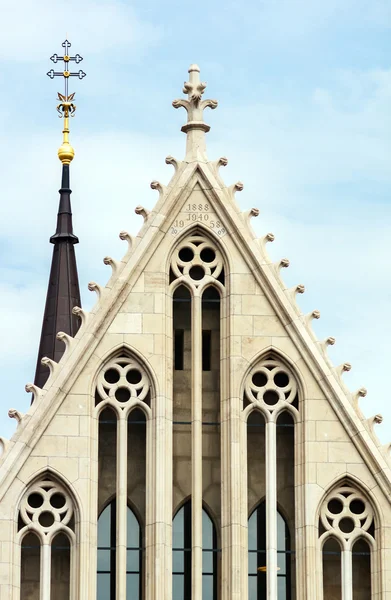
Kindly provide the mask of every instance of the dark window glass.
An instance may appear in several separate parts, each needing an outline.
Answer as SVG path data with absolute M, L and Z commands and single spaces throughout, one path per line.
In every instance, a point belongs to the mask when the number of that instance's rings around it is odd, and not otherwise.
M 267 571 L 266 552 L 266 505 L 263 501 L 250 516 L 248 523 L 248 561 L 249 569 L 248 580 L 249 600 L 266 600 L 267 596 L 267 580 L 266 575 Z M 291 561 L 290 536 L 288 527 L 284 519 L 281 514 L 277 511 L 277 564 L 278 568 L 277 579 L 278 600 L 290 600 L 291 596 L 291 576 L 290 567 Z
M 174 354 L 175 370 L 184 370 L 184 330 L 178 329 L 174 331 Z
M 98 564 L 97 575 L 98 579 L 97 592 L 97 600 L 115 600 L 116 596 L 116 503 L 114 500 L 104 509 L 99 518 L 98 523 Z M 127 587 L 127 600 L 142 600 L 142 541 L 140 525 L 137 518 L 131 509 L 128 506 L 127 517 L 127 568 L 126 575 Z
M 189 500 L 176 514 L 173 521 L 173 600 L 191 600 L 191 549 L 192 545 L 191 534 L 191 503 Z M 203 538 L 202 543 L 203 547 L 202 566 L 202 584 L 203 588 L 202 597 L 203 600 L 217 600 L 217 541 L 215 528 L 213 523 L 207 512 L 203 509 L 202 518 L 202 534 Z
M 211 336 L 212 332 L 209 330 L 203 330 L 202 333 L 202 371 L 211 371 Z

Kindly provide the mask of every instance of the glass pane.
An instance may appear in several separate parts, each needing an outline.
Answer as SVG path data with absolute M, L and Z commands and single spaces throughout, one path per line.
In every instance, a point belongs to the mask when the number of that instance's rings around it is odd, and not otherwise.
M 183 551 L 173 551 L 173 572 L 177 572 L 182 573 L 184 572 L 184 555 Z
M 286 578 L 284 577 L 278 577 L 277 581 L 278 599 L 279 600 L 287 600 L 286 580 Z
M 61 533 L 56 536 L 52 542 L 51 555 L 51 597 L 60 599 L 65 598 L 69 598 L 70 588 L 70 544 L 69 540 L 65 534 Z
M 202 555 L 202 569 L 203 573 L 213 573 L 213 558 L 214 552 L 210 551 L 203 550 Z
M 202 582 L 202 600 L 214 600 L 213 593 L 213 576 L 209 575 L 203 575 Z
M 257 571 L 257 567 L 262 565 L 258 565 L 257 554 L 256 552 L 249 552 L 248 559 L 248 564 L 249 574 L 254 575 L 256 575 Z
M 98 547 L 110 547 L 111 518 L 111 503 L 104 510 L 99 517 L 98 524 Z
M 330 598 L 334 600 L 341 600 L 342 596 L 341 583 L 341 549 L 339 544 L 334 538 L 329 538 L 325 543 L 323 547 L 323 595 L 325 599 Z
M 132 510 L 128 506 L 127 515 L 127 548 L 138 548 L 140 543 L 139 539 L 140 533 L 140 529 L 138 521 Z
M 283 551 L 287 549 L 286 546 L 286 527 L 285 522 L 283 518 L 280 513 L 277 512 L 277 549 Z
M 40 596 L 40 543 L 38 538 L 34 533 L 29 533 L 23 537 L 21 553 L 21 599 L 27 598 L 30 600 L 39 600 Z
M 179 511 L 174 518 L 173 523 L 173 548 L 184 548 L 184 508 L 182 507 Z
M 248 548 L 251 550 L 256 550 L 257 548 L 257 511 L 253 512 L 249 519 L 248 524 Z
M 110 572 L 110 557 L 111 551 L 109 550 L 99 550 L 98 548 L 98 557 L 97 570 L 100 571 L 106 571 Z
M 140 585 L 139 576 L 140 575 L 134 574 L 127 574 L 127 585 L 126 596 L 127 600 L 139 600 L 140 596 L 139 583 Z
M 97 600 L 109 600 L 111 596 L 110 595 L 110 574 L 102 574 L 98 573 L 97 578 Z
M 287 555 L 284 553 L 278 552 L 277 555 L 277 564 L 279 569 L 278 574 L 279 575 L 286 575 L 286 567 Z
M 127 571 L 139 572 L 139 551 L 137 550 L 127 550 Z
M 249 590 L 248 592 L 249 596 L 249 600 L 257 600 L 257 576 L 249 576 L 248 580 L 249 582 Z
M 365 598 L 371 598 L 371 561 L 370 548 L 367 542 L 360 538 L 353 547 L 352 555 L 353 569 L 353 600 L 361 600 Z
M 208 514 L 203 509 L 202 516 L 202 543 L 203 549 L 213 549 L 213 524 Z
M 172 600 L 188 600 L 184 598 L 184 575 L 174 575 L 173 578 L 173 595 Z

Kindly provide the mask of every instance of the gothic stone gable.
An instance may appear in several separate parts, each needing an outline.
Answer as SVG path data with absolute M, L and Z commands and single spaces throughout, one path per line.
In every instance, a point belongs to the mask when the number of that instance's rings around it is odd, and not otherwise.
M 2 544 L 0 598 L 19 598 L 20 539 L 14 522 L 29 485 L 45 489 L 45 477 L 68 501 L 73 517 L 69 517 L 69 537 L 78 536 L 77 571 L 80 575 L 74 585 L 73 598 L 96 599 L 96 564 L 99 457 L 98 437 L 101 401 L 117 412 L 119 423 L 130 405 L 138 407 L 146 419 L 145 510 L 139 520 L 146 524 L 146 569 L 145 599 L 171 598 L 171 528 L 173 509 L 187 494 L 193 493 L 193 503 L 200 500 L 199 492 L 194 498 L 195 475 L 189 484 L 183 474 L 186 464 L 199 468 L 193 458 L 172 464 L 173 437 L 171 424 L 177 400 L 173 396 L 173 298 L 181 283 L 186 283 L 196 306 L 198 291 L 206 281 L 220 293 L 220 334 L 221 504 L 213 492 L 214 480 L 210 475 L 210 492 L 204 492 L 222 530 L 222 600 L 236 600 L 247 597 L 247 518 L 259 498 L 257 482 L 243 479 L 246 459 L 242 413 L 250 406 L 267 405 L 262 388 L 273 385 L 266 371 L 284 373 L 295 386 L 295 394 L 286 388 L 285 400 L 274 392 L 277 403 L 291 402 L 296 434 L 294 487 L 289 491 L 281 482 L 281 496 L 292 494 L 297 508 L 294 516 L 297 560 L 296 581 L 297 599 L 321 598 L 319 538 L 333 526 L 330 520 L 319 524 L 324 502 L 353 494 L 356 486 L 364 503 L 370 500 L 378 528 L 374 563 L 379 572 L 373 583 L 373 598 L 384 598 L 391 589 L 388 541 L 391 531 L 391 474 L 386 455 L 357 407 L 357 397 L 349 392 L 340 378 L 346 366 L 334 367 L 327 357 L 325 345 L 318 341 L 310 328 L 313 315 L 303 316 L 294 297 L 302 289 L 287 289 L 265 249 L 268 238 L 256 239 L 249 222 L 258 211 L 241 212 L 234 197 L 241 185 L 226 187 L 218 172 L 225 161 L 208 162 L 188 154 L 185 162 L 170 160 L 176 171 L 167 187 L 154 182 L 160 198 L 151 213 L 137 207 L 145 222 L 135 239 L 123 232 L 121 236 L 130 245 L 122 261 L 107 259 L 114 273 L 105 287 L 90 285 L 97 293 L 97 302 L 90 314 L 76 308 L 83 324 L 74 339 L 62 334 L 66 350 L 59 364 L 47 361 L 51 374 L 43 390 L 30 386 L 36 399 L 26 415 L 18 415 L 18 430 L 4 449 L 0 467 L 0 537 Z M 113 465 L 113 477 L 126 477 L 118 457 L 127 450 L 117 433 L 117 463 Z M 108 369 L 118 372 L 124 385 L 109 381 Z M 115 494 L 114 478 L 105 482 L 105 495 Z M 261 372 L 269 383 L 256 384 L 255 376 Z M 136 500 L 143 487 L 136 482 L 133 489 Z M 203 385 L 193 379 L 190 388 Z

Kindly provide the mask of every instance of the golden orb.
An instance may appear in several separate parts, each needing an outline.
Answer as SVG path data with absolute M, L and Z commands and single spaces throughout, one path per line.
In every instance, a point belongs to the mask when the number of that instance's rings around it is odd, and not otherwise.
M 68 142 L 64 142 L 60 147 L 58 151 L 58 156 L 62 163 L 65 164 L 69 164 L 73 160 L 74 156 L 75 153 L 73 148 Z

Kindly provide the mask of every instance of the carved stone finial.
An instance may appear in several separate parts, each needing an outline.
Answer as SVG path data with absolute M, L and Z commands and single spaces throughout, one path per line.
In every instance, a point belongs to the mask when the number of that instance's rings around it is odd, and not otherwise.
M 80 318 L 82 326 L 83 325 L 87 322 L 88 317 L 88 313 L 83 309 L 81 307 L 75 306 L 74 308 L 73 306 L 72 313 L 75 315 Z
M 114 259 L 108 256 L 107 256 L 103 258 L 103 263 L 108 266 L 111 266 L 112 270 L 112 274 L 115 274 L 118 270 L 119 266 L 118 262 Z
M 250 222 L 253 217 L 258 217 L 259 215 L 259 209 L 255 208 L 251 208 L 251 209 L 242 212 L 242 217 L 244 221 L 247 225 L 250 225 Z
M 360 411 L 359 403 L 359 399 L 365 397 L 367 394 L 367 390 L 364 386 L 355 392 L 351 394 L 351 401 L 354 406 L 355 406 L 356 410 Z
M 161 197 L 164 193 L 166 189 L 166 186 L 165 186 L 158 181 L 155 180 L 150 183 L 150 185 L 151 189 L 160 191 L 159 192 L 159 194 Z
M 330 336 L 331 337 L 326 338 L 324 342 L 325 346 L 335 345 L 336 340 L 335 338 Z
M 33 395 L 33 400 L 36 401 L 40 396 L 42 392 L 42 389 L 32 383 L 27 383 L 25 386 L 25 391 L 28 393 L 32 393 Z
M 373 436 L 376 436 L 374 429 L 375 424 L 381 424 L 383 421 L 383 417 L 381 414 L 377 414 L 365 420 L 370 431 Z
M 17 410 L 15 409 L 9 409 L 8 414 L 9 418 L 17 419 L 16 420 L 19 426 L 22 420 L 24 415 Z
M 336 374 L 340 377 L 341 377 L 343 373 L 348 372 L 351 370 L 352 366 L 350 363 L 346 362 L 336 367 L 335 368 L 334 370 Z
M 285 258 L 284 258 L 278 262 L 276 266 L 277 266 L 278 270 L 280 270 L 283 268 L 287 268 L 290 266 L 290 262 L 289 259 Z
M 51 359 L 47 357 L 43 357 L 41 360 L 41 364 L 48 367 L 50 371 L 50 376 L 53 374 L 58 364 L 58 363 Z
M 203 112 L 205 108 L 215 109 L 218 104 L 216 100 L 207 99 L 202 101 L 202 96 L 206 87 L 206 83 L 200 81 L 200 70 L 197 64 L 192 64 L 189 69 L 189 81 L 184 83 L 183 93 L 188 95 L 188 99 L 180 99 L 174 100 L 172 104 L 175 108 L 184 107 L 187 112 L 187 124 L 180 129 L 187 134 L 186 157 L 186 161 L 203 160 L 207 160 L 206 156 L 205 133 L 209 131 L 210 127 L 203 121 Z
M 135 213 L 142 216 L 144 220 L 144 222 L 147 220 L 148 216 L 150 213 L 151 212 L 143 207 L 144 206 L 138 205 L 135 209 Z
M 228 188 L 231 194 L 232 195 L 233 195 L 237 192 L 239 192 L 243 191 L 244 187 L 244 184 L 241 182 L 239 181 L 229 186 L 229 188 Z M 259 210 L 257 209 L 250 209 L 253 210 Z
M 217 170 L 222 166 L 226 167 L 228 163 L 228 159 L 225 157 L 220 157 L 219 159 L 212 162 L 211 163 L 216 170 Z
M 172 156 L 170 155 L 168 156 L 167 156 L 165 160 L 166 164 L 172 165 L 174 167 L 175 171 L 176 172 L 181 164 L 182 164 L 182 161 L 179 161 Z
M 65 349 L 66 352 L 70 347 L 74 339 L 73 337 L 64 332 L 58 332 L 56 336 L 56 338 L 64 343 L 66 348 Z
M 133 245 L 133 238 L 128 232 L 123 230 L 119 234 L 119 238 L 123 241 L 127 241 L 128 243 L 128 251 L 129 253 L 132 249 Z
M 321 314 L 319 310 L 314 310 L 306 315 L 305 318 L 307 325 L 308 325 L 315 319 L 320 319 Z
M 98 299 L 99 300 L 102 294 L 102 289 L 100 285 L 97 283 L 92 281 L 88 283 L 88 290 L 91 291 L 96 292 Z
M 275 238 L 275 235 L 272 233 L 268 233 L 264 236 L 263 241 L 266 243 L 270 242 L 274 242 Z

